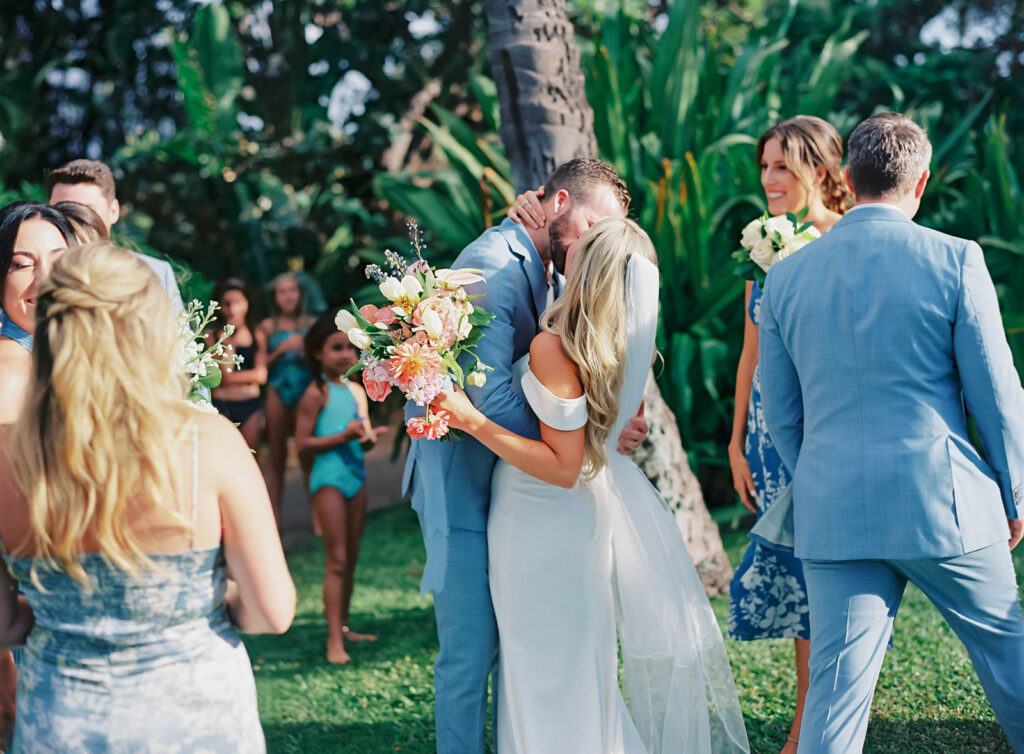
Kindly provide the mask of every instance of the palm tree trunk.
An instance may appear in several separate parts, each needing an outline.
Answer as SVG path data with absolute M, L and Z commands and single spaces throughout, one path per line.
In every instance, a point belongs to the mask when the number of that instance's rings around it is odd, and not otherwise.
M 574 158 L 596 154 L 592 111 L 587 101 L 574 30 L 566 15 L 564 0 L 486 0 L 492 68 L 501 110 L 500 134 L 511 163 L 513 182 L 519 192 L 542 184 L 557 165 Z M 693 561 L 710 597 L 726 592 L 732 572 L 717 527 L 706 509 L 699 483 L 688 464 L 674 417 L 652 377 L 645 390 L 646 416 L 651 431 L 634 458 L 673 511 Z
M 492 70 L 501 109 L 500 134 L 510 160 L 514 185 L 518 191 L 539 186 L 557 165 L 577 157 L 592 156 L 596 151 L 592 110 L 588 104 L 573 27 L 566 16 L 564 0 L 486 0 Z

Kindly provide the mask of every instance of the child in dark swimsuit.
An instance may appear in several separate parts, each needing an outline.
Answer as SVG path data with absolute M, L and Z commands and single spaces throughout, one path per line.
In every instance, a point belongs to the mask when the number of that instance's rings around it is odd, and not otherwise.
M 239 369 L 224 371 L 221 385 L 212 391 L 212 401 L 217 410 L 238 426 L 248 446 L 255 449 L 259 439 L 259 412 L 262 407 L 260 388 L 267 380 L 267 343 L 265 335 L 257 329 L 248 326 L 250 307 L 244 282 L 237 278 L 231 278 L 217 285 L 212 298 L 220 304 L 216 329 L 211 336 L 215 341 L 228 323 L 234 327 L 234 332 L 225 340 L 243 360 Z

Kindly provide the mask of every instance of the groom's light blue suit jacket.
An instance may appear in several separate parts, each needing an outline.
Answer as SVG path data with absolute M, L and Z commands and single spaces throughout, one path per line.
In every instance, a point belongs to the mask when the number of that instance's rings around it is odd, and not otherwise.
M 521 394 L 512 387 L 512 365 L 529 351 L 530 343 L 537 333 L 539 317 L 546 307 L 547 285 L 546 270 L 527 233 L 518 224 L 509 219 L 488 230 L 462 251 L 451 267 L 481 269 L 486 283 L 468 287 L 469 292 L 484 295 L 473 302 L 496 315 L 475 349 L 481 361 L 495 369 L 487 374 L 487 383 L 482 387 L 466 389 L 474 405 L 493 421 L 515 433 L 536 439 L 540 437 L 538 422 Z M 447 534 L 450 527 L 485 532 L 491 493 L 491 476 L 497 457 L 478 441 L 468 436 L 456 441 L 413 440 L 404 472 L 403 489 L 409 490 L 423 530 L 428 555 L 421 587 L 424 592 L 442 589 L 448 555 Z M 411 403 L 406 407 L 406 417 L 422 415 L 426 409 Z
M 793 471 L 795 551 L 799 557 L 825 560 L 938 558 L 957 556 L 1009 539 L 1006 518 L 1017 518 L 1024 501 L 1024 396 L 1004 332 L 993 285 L 978 244 L 923 228 L 891 206 L 868 205 L 849 212 L 825 236 L 771 267 L 761 301 L 759 363 L 766 426 L 786 466 Z M 985 452 L 984 459 L 969 442 L 965 409 L 976 421 Z

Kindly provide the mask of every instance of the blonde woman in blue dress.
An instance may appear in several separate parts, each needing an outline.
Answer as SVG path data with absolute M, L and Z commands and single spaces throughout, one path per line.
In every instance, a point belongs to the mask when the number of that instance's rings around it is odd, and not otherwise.
M 452 412 L 451 425 L 472 435 L 501 458 L 494 471 L 488 528 L 489 582 L 499 634 L 496 738 L 501 754 L 651 754 L 749 752 L 733 679 L 717 622 L 672 516 L 637 466 L 615 450 L 619 433 L 637 411 L 654 354 L 659 280 L 653 246 L 633 221 L 608 218 L 598 222 L 567 251 L 565 293 L 541 316 L 542 331 L 513 370 L 515 383 L 539 420 L 539 436 L 521 437 L 485 418 L 461 391 L 443 394 L 434 407 Z M 616 628 L 621 647 L 627 704 L 619 688 Z
M 8 646 L 27 642 L 19 677 L 14 752 L 166 751 L 265 752 L 251 667 L 237 631 L 282 633 L 294 615 L 295 596 L 262 477 L 242 437 L 225 418 L 198 411 L 185 401 L 187 382 L 175 353 L 178 337 L 169 300 L 152 272 L 131 253 L 102 241 L 65 252 L 39 288 L 35 302 L 34 376 L 26 408 L 12 428 L 0 432 L 0 530 L 8 569 L 0 569 L 0 642 Z M 16 595 L 15 579 L 25 594 Z

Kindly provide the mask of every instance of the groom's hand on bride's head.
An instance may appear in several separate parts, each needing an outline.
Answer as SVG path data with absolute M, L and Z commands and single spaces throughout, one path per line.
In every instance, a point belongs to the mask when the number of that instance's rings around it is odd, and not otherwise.
M 539 186 L 536 191 L 529 190 L 517 196 L 515 201 L 507 212 L 508 217 L 533 229 L 538 229 L 546 225 L 546 215 L 540 201 L 544 194 L 544 186 Z
M 1011 550 L 1024 538 L 1024 520 L 1018 519 L 1007 519 L 1009 527 L 1010 537 L 1008 543 Z
M 618 441 L 618 451 L 620 454 L 627 455 L 633 452 L 643 441 L 646 437 L 649 431 L 649 427 L 644 416 L 644 402 L 642 401 L 637 414 L 631 418 L 630 422 L 621 432 Z

